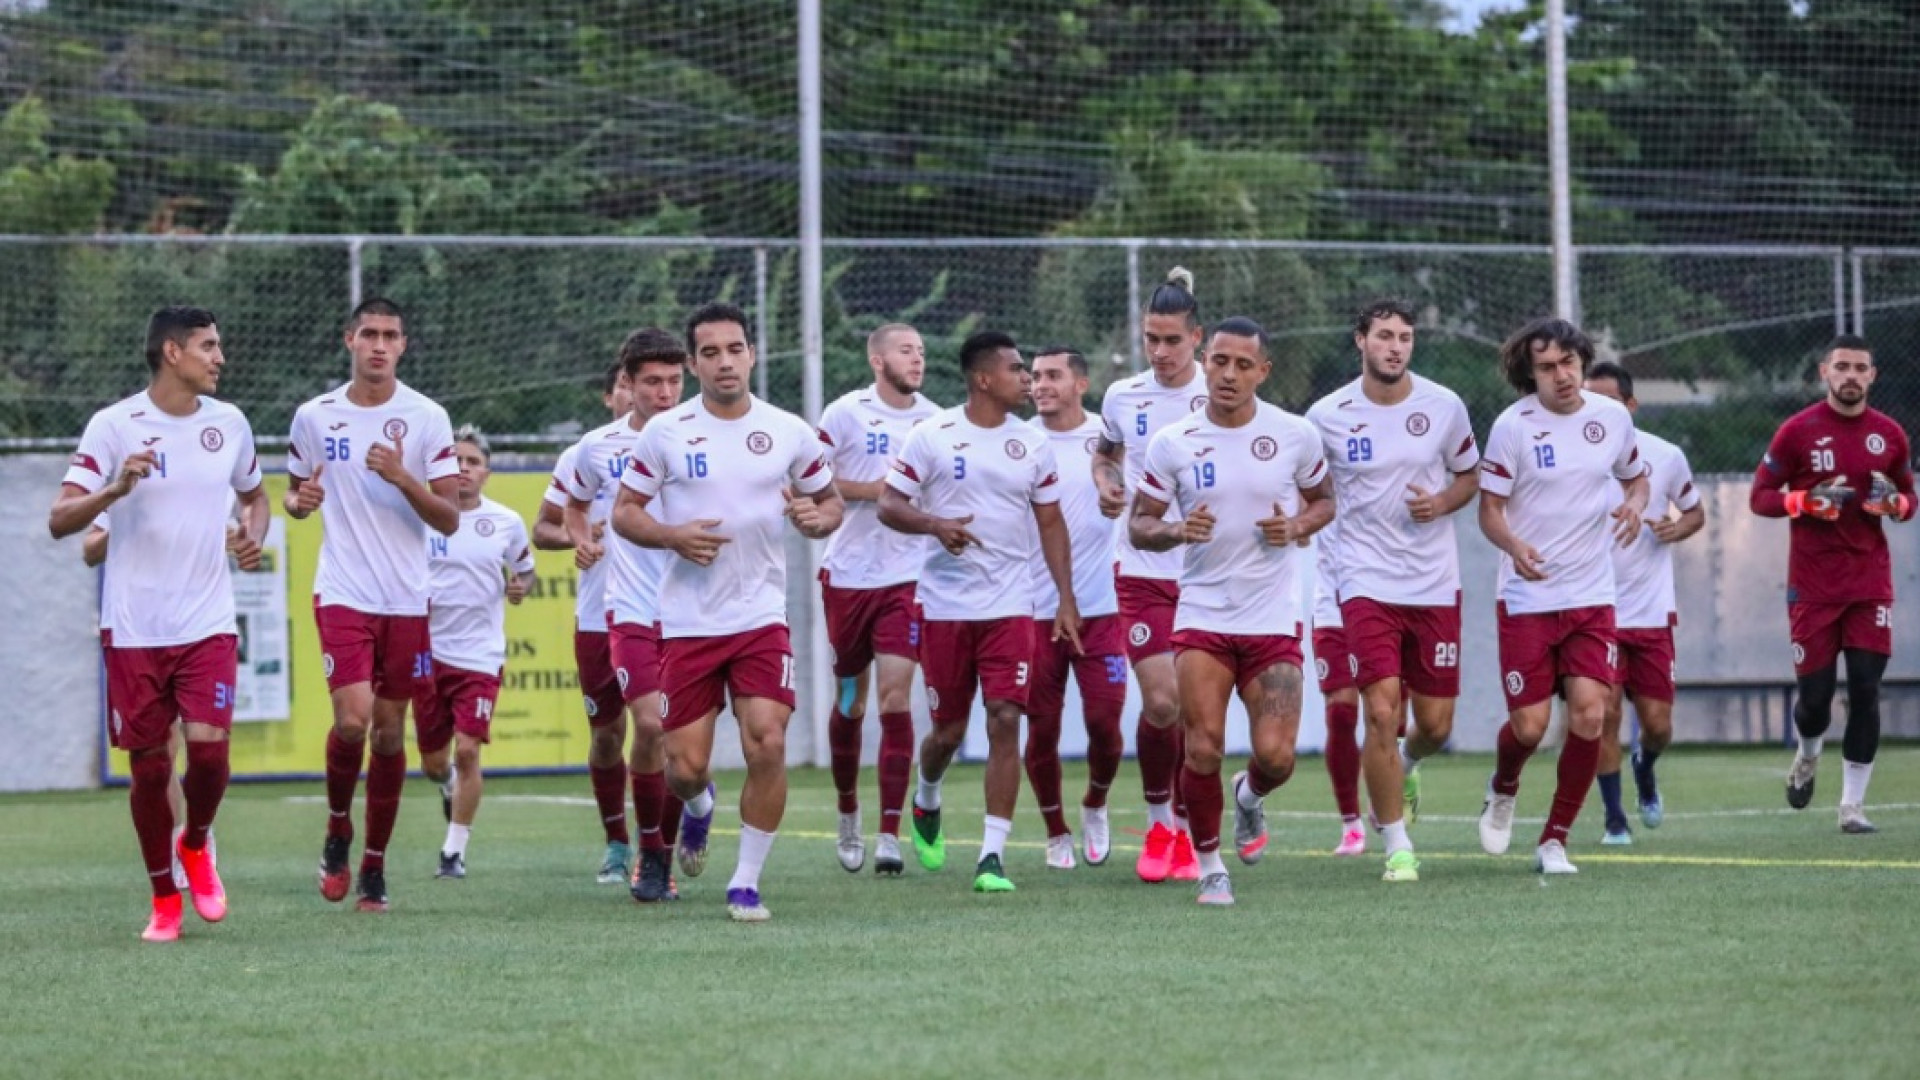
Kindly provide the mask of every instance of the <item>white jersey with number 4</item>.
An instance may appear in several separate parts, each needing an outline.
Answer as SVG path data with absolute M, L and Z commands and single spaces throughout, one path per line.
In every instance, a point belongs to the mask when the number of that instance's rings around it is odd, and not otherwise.
M 1331 553 L 1338 562 L 1339 600 L 1361 597 L 1392 605 L 1451 606 L 1458 601 L 1460 582 L 1457 544 L 1452 521 L 1446 517 L 1424 524 L 1415 521 L 1406 505 L 1414 487 L 1435 495 L 1449 486 L 1456 475 L 1473 471 L 1480 462 L 1467 410 L 1456 393 L 1411 372 L 1409 397 L 1393 405 L 1378 405 L 1367 398 L 1359 378 L 1320 400 L 1305 413 L 1318 432 L 1331 469 L 1341 527 Z
M 178 418 L 161 411 L 144 391 L 97 412 L 89 422 L 63 480 L 91 495 L 112 481 L 130 455 L 147 450 L 156 456 L 150 474 L 111 507 L 111 533 L 102 588 L 101 626 L 111 630 L 116 648 L 143 648 L 182 645 L 237 631 L 226 549 L 229 508 L 234 492 L 249 493 L 262 483 L 252 433 L 246 418 L 231 404 L 202 397 L 194 414 Z
M 699 520 L 719 521 L 708 530 L 727 539 L 710 565 L 704 567 L 670 552 L 658 594 L 663 638 L 695 638 L 734 635 L 787 622 L 786 489 L 798 496 L 819 494 L 832 486 L 833 472 L 815 430 L 802 419 L 757 398 L 750 398 L 748 412 L 737 420 L 718 417 L 698 398 L 649 421 L 634 459 L 620 479 L 625 486 L 650 499 L 646 512 L 664 525 L 680 525 Z
M 827 406 L 821 417 L 818 436 L 828 449 L 830 463 L 837 480 L 862 483 L 884 480 L 913 427 L 940 411 L 932 402 L 917 393 L 906 409 L 893 409 L 872 386 L 844 395 Z M 828 539 L 822 565 L 836 588 L 869 589 L 913 582 L 925 562 L 928 538 L 891 531 L 879 522 L 877 501 L 848 501 L 842 526 Z
M 1655 537 L 1649 522 L 1666 517 L 1670 507 L 1684 513 L 1700 505 L 1701 498 L 1693 483 L 1690 466 L 1682 449 L 1658 436 L 1639 431 L 1637 439 L 1649 472 L 1650 493 L 1646 518 L 1636 539 L 1628 547 L 1611 546 L 1617 592 L 1616 626 L 1622 628 L 1656 628 L 1672 626 L 1676 610 L 1672 547 Z M 1614 504 L 1624 500 L 1624 491 Z
M 1011 416 L 996 428 L 981 428 L 968 420 L 963 407 L 953 407 L 938 414 L 914 429 L 887 479 L 891 488 L 917 501 L 927 513 L 940 518 L 973 517 L 966 529 L 981 541 L 956 557 L 936 542 L 930 544 L 916 593 L 925 618 L 936 621 L 980 621 L 1034 615 L 1030 562 L 1034 555 L 1033 506 L 1057 503 L 1062 493 L 1054 454 L 1044 433 Z
M 598 627 L 605 629 L 611 624 L 630 624 L 649 628 L 660 620 L 659 591 L 671 552 L 645 548 L 619 537 L 610 527 L 602 536 L 603 556 L 595 568 L 607 567 Z M 586 434 L 574 449 L 574 467 L 568 481 L 568 495 L 598 508 L 604 503 L 609 514 L 623 477 L 640 445 L 643 432 L 633 429 L 629 416 L 623 416 Z
M 532 573 L 534 562 L 526 528 L 519 516 L 502 504 L 483 497 L 475 509 L 462 511 L 460 527 L 451 537 L 432 533 L 428 539 L 431 601 L 430 630 L 432 656 L 436 664 L 484 674 L 500 673 L 505 659 L 505 574 Z
M 1189 381 L 1181 387 L 1164 387 L 1151 370 L 1110 385 L 1103 399 L 1102 412 L 1103 436 L 1108 442 L 1125 447 L 1124 474 L 1128 504 L 1140 488 L 1150 441 L 1168 425 L 1185 422 L 1205 408 L 1207 401 L 1205 381 L 1197 363 Z M 1170 581 L 1180 579 L 1182 562 L 1179 552 L 1144 552 L 1132 546 L 1125 526 L 1115 528 L 1115 554 L 1119 576 Z M 1178 506 L 1170 506 L 1168 520 L 1179 520 Z
M 604 591 L 609 561 L 604 557 L 587 570 L 577 572 L 575 591 L 576 630 L 580 632 L 607 633 Z M 555 465 L 550 482 L 543 496 L 543 502 L 552 505 L 563 513 L 570 502 L 570 487 L 578 449 L 577 443 L 563 451 Z M 613 500 L 613 491 L 603 491 L 590 505 L 587 517 L 590 527 L 604 527 L 609 517 Z M 611 547 L 603 530 L 602 543 Z
M 1103 431 L 1103 422 L 1089 415 L 1080 426 L 1066 431 L 1053 431 L 1038 417 L 1029 423 L 1046 437 L 1055 457 L 1061 493 L 1059 503 L 1072 546 L 1072 586 L 1079 613 L 1084 619 L 1117 614 L 1118 608 L 1112 561 L 1114 522 L 1100 512 L 1098 494 L 1091 472 L 1093 455 Z M 1058 612 L 1059 596 L 1040 549 L 1037 522 L 1029 525 L 1032 545 L 1032 586 L 1035 618 L 1052 619 Z
M 1610 512 L 1621 503 L 1620 482 L 1638 477 L 1645 469 L 1630 415 L 1622 404 L 1597 394 L 1585 393 L 1582 405 L 1571 415 L 1553 413 L 1533 394 L 1513 403 L 1496 419 L 1488 438 L 1481 479 L 1482 492 L 1508 498 L 1505 516 L 1514 535 L 1541 555 L 1545 579 L 1534 583 L 1519 577 L 1508 554 L 1501 554 L 1498 595 L 1510 614 L 1541 613 L 1615 604 L 1616 592 L 1610 546 L 1614 543 Z
M 404 469 L 425 484 L 459 475 L 450 422 L 444 408 L 403 384 L 396 384 L 393 396 L 383 405 L 363 408 L 349 401 L 345 384 L 302 405 L 294 415 L 286 464 L 290 476 L 306 481 L 318 470 L 325 497 L 319 510 L 324 529 L 315 581 L 315 598 L 320 605 L 342 605 L 367 614 L 417 616 L 428 614 L 426 538 L 429 528 L 398 489 L 367 467 L 367 452 L 376 444 L 402 444 Z
M 1302 636 L 1303 616 L 1298 599 L 1297 566 L 1304 553 L 1295 544 L 1268 545 L 1255 522 L 1274 516 L 1276 506 L 1288 517 L 1296 516 L 1305 504 L 1302 494 L 1326 480 L 1328 469 L 1317 434 L 1305 420 L 1260 401 L 1250 422 L 1235 428 L 1221 427 L 1204 415 L 1170 427 L 1155 437 L 1147 452 L 1143 488 L 1148 495 L 1178 508 L 1184 519 L 1204 504 L 1215 519 L 1211 541 L 1174 548 L 1183 558 L 1175 631 L 1190 629 L 1224 634 Z

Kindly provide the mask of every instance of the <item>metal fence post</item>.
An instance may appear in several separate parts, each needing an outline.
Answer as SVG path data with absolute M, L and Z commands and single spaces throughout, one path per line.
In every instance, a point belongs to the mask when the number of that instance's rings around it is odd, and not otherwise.
M 757 359 L 757 394 L 763 400 L 769 400 L 769 379 L 768 368 L 770 353 L 768 301 L 768 253 L 766 247 L 754 247 L 755 282 L 755 331 L 756 337 L 755 352 Z
M 1853 309 L 1853 332 L 1857 335 L 1865 336 L 1864 317 L 1865 306 L 1864 293 L 1864 257 L 1856 252 L 1851 255 L 1851 264 L 1853 283 L 1852 305 Z
M 1137 373 L 1143 369 L 1144 359 L 1142 351 L 1142 305 L 1140 271 L 1140 255 L 1142 244 L 1138 239 L 1131 239 L 1125 242 L 1128 289 L 1128 350 L 1130 370 Z
M 1837 251 L 1832 260 L 1832 277 L 1834 308 L 1834 331 L 1836 336 L 1846 332 L 1846 299 L 1844 253 Z

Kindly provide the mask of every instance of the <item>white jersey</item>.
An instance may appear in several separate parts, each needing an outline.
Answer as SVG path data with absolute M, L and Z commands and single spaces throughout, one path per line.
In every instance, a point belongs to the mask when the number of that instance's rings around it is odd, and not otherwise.
M 1057 503 L 1061 496 L 1061 484 L 1051 445 L 1043 433 L 1010 416 L 996 429 L 981 428 L 968 421 L 963 406 L 946 409 L 914 429 L 887 479 L 891 488 L 917 500 L 927 513 L 943 518 L 973 517 L 967 530 L 982 541 L 955 556 L 931 542 L 916 592 L 925 618 L 937 621 L 976 621 L 1033 616 L 1035 609 L 1030 566 L 1034 554 L 1033 506 Z
M 483 497 L 475 509 L 462 511 L 460 527 L 452 536 L 430 534 L 428 541 L 431 604 L 430 621 L 431 652 L 435 663 L 471 672 L 499 674 L 506 655 L 504 571 L 515 575 L 533 572 L 534 563 L 527 531 L 520 517 L 504 505 Z
M 143 648 L 183 645 L 236 631 L 235 609 L 226 553 L 229 507 L 234 492 L 249 493 L 262 483 L 251 429 L 242 412 L 228 403 L 202 397 L 194 414 L 178 418 L 161 411 L 144 391 L 97 412 L 89 422 L 63 480 L 90 495 L 110 483 L 131 454 L 149 450 L 157 459 L 149 475 L 112 506 L 111 532 L 102 587 L 101 625 L 112 630 L 114 647 Z
M 620 479 L 625 486 L 649 498 L 648 513 L 663 524 L 677 525 L 708 518 L 721 522 L 710 530 L 729 539 L 705 568 L 669 552 L 658 596 L 663 638 L 695 638 L 734 635 L 786 622 L 787 563 L 784 536 L 787 524 L 782 488 L 799 495 L 814 495 L 830 489 L 834 474 L 816 432 L 804 420 L 757 398 L 749 398 L 749 411 L 739 419 L 724 419 L 711 413 L 699 397 L 649 421 L 635 457 Z
M 597 628 L 604 630 L 611 624 L 631 624 L 649 628 L 660 621 L 659 591 L 668 563 L 675 558 L 670 551 L 642 547 L 618 536 L 610 527 L 602 537 L 603 558 L 595 567 L 607 566 Z M 623 416 L 586 434 L 575 448 L 574 467 L 568 481 L 568 496 L 598 507 L 604 504 L 609 515 L 623 475 L 630 468 L 643 434 L 631 426 L 631 416 Z
M 586 570 L 577 572 L 575 592 L 576 631 L 591 633 L 605 633 L 609 630 L 606 622 L 605 583 L 610 562 L 604 557 Z M 556 463 L 549 483 L 542 500 L 564 513 L 570 502 L 570 490 L 578 449 L 577 443 L 565 449 Z M 586 517 L 590 526 L 605 526 L 610 515 L 614 491 L 604 490 L 594 498 Z M 612 546 L 605 538 L 602 543 Z
M 426 538 L 429 528 L 398 490 L 366 466 L 366 455 L 373 445 L 402 441 L 405 470 L 425 483 L 458 476 L 459 468 L 450 423 L 444 408 L 403 384 L 398 384 L 388 403 L 366 409 L 350 402 L 345 385 L 302 404 L 293 418 L 286 467 L 291 476 L 306 481 L 319 468 L 326 495 L 320 510 L 324 530 L 314 585 L 317 604 L 342 605 L 367 614 L 421 616 L 428 614 Z
M 1100 513 L 1097 489 L 1091 476 L 1092 458 L 1103 429 L 1102 420 L 1088 415 L 1080 426 L 1064 432 L 1052 431 L 1038 417 L 1028 422 L 1049 441 L 1059 478 L 1059 503 L 1072 545 L 1072 586 L 1079 613 L 1084 619 L 1118 613 L 1112 559 L 1114 522 Z M 1029 517 L 1034 617 L 1051 620 L 1058 612 L 1059 596 L 1040 549 L 1038 527 Z
M 939 412 L 938 407 L 919 393 L 905 410 L 885 404 L 873 386 L 843 395 L 823 410 L 818 435 L 827 448 L 832 469 L 838 480 L 864 483 L 884 480 L 914 426 Z M 848 501 L 842 526 L 828 539 L 822 564 L 836 588 L 869 589 L 914 582 L 924 564 L 930 538 L 891 531 L 879 522 L 877 501 Z
M 1535 394 L 1524 397 L 1504 410 L 1490 431 L 1480 485 L 1485 493 L 1509 498 L 1505 514 L 1514 535 L 1541 555 L 1546 580 L 1531 583 L 1516 575 L 1510 555 L 1501 554 L 1498 595 L 1510 614 L 1541 613 L 1615 604 L 1615 584 L 1609 547 L 1614 543 L 1609 513 L 1621 502 L 1619 483 L 1639 476 L 1645 470 L 1629 413 L 1623 405 L 1601 395 L 1585 393 L 1583 404 L 1569 416 L 1552 413 Z
M 1658 540 L 1645 523 L 1633 543 L 1624 548 L 1610 544 L 1617 590 L 1616 626 L 1622 628 L 1655 628 L 1673 625 L 1676 607 L 1671 545 Z M 1649 470 L 1650 494 L 1646 516 L 1651 521 L 1667 516 L 1670 506 L 1684 513 L 1700 505 L 1700 496 L 1693 483 L 1692 471 L 1683 451 L 1661 437 L 1640 431 L 1637 435 L 1641 454 Z M 1625 499 L 1623 491 L 1614 501 L 1615 507 Z
M 1448 517 L 1424 524 L 1415 521 L 1406 505 L 1413 486 L 1435 495 L 1450 485 L 1456 475 L 1474 470 L 1480 462 L 1467 410 L 1457 395 L 1439 384 L 1410 373 L 1411 393 L 1395 405 L 1378 405 L 1367 398 L 1358 379 L 1316 402 L 1305 415 L 1318 432 L 1330 466 L 1341 525 L 1333 555 L 1338 564 L 1339 599 L 1366 598 L 1387 604 L 1415 606 L 1451 606 L 1458 602 L 1460 589 L 1458 550 L 1452 521 Z
M 1339 565 L 1334 553 L 1339 537 L 1340 520 L 1337 515 L 1334 521 L 1314 535 L 1316 585 L 1312 624 L 1315 629 L 1343 629 L 1343 619 L 1339 598 Z M 1339 512 L 1344 512 L 1344 507 L 1339 507 Z
M 1181 387 L 1164 387 L 1151 370 L 1109 385 L 1102 403 L 1103 436 L 1108 442 L 1125 447 L 1124 474 L 1128 505 L 1140 487 L 1147 453 L 1152 438 L 1168 425 L 1186 421 L 1207 406 L 1206 383 L 1196 362 L 1190 381 Z M 1179 551 L 1149 552 L 1137 549 L 1131 544 L 1126 527 L 1116 527 L 1114 554 L 1120 576 L 1170 581 L 1180 579 L 1182 563 Z M 1168 520 L 1179 520 L 1180 508 L 1170 504 Z
M 1174 631 L 1191 629 L 1225 634 L 1301 636 L 1303 630 L 1295 561 L 1304 557 L 1297 545 L 1268 546 L 1255 522 L 1273 516 L 1275 503 L 1290 518 L 1305 504 L 1301 494 L 1325 481 L 1329 472 L 1317 434 L 1305 420 L 1260 401 L 1251 422 L 1236 428 L 1223 428 L 1204 415 L 1167 428 L 1149 446 L 1143 483 L 1146 494 L 1178 507 L 1183 517 L 1204 504 L 1215 518 L 1212 541 L 1174 549 L 1184 554 Z

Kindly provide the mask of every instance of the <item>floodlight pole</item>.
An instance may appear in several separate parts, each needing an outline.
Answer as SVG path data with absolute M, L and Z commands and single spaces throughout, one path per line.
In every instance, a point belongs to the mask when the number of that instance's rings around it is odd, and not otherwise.
M 823 347 L 823 223 L 821 146 L 822 110 L 820 38 L 822 0 L 798 0 L 799 206 L 801 343 L 803 364 L 802 383 L 803 416 L 810 424 L 818 424 L 824 406 Z M 823 612 L 818 604 L 808 604 L 809 664 L 799 690 L 813 717 L 812 761 L 817 767 L 830 764 L 829 717 L 818 705 L 825 700 L 833 681 Z M 821 544 L 809 543 L 809 584 L 820 573 Z
M 1546 0 L 1547 89 L 1550 179 L 1551 239 L 1554 286 L 1554 312 L 1561 318 L 1578 321 L 1578 305 L 1576 257 L 1573 247 L 1567 92 L 1566 28 L 1564 0 Z

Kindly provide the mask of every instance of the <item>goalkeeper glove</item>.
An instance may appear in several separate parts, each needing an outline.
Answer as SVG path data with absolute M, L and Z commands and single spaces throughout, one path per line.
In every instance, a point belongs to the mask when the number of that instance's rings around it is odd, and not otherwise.
M 1784 499 L 1789 518 L 1797 518 L 1805 515 L 1828 521 L 1836 520 L 1844 504 L 1855 493 L 1846 483 L 1844 477 L 1832 477 L 1805 491 L 1790 491 Z
M 1902 521 L 1908 517 L 1912 507 L 1912 500 L 1898 491 L 1896 486 L 1885 474 L 1875 471 L 1872 475 L 1871 487 L 1867 501 L 1863 503 L 1862 509 L 1868 513 L 1877 516 L 1889 516 Z

